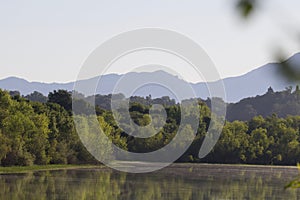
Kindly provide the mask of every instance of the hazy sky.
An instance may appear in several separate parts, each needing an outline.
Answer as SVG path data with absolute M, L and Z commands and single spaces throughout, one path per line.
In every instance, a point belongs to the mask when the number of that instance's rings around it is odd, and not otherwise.
M 174 30 L 186 35 L 202 46 L 214 62 L 222 77 L 236 76 L 247 72 L 269 62 L 274 61 L 274 54 L 278 48 L 283 48 L 288 56 L 300 51 L 300 41 L 295 40 L 300 22 L 300 0 L 264 0 L 260 8 L 247 23 L 239 18 L 234 7 L 235 0 L 222 0 L 210 1 L 190 0 L 186 1 L 172 0 L 153 0 L 91 1 L 59 0 L 44 1 L 36 0 L 18 1 L 12 0 L 8 1 L 0 0 L 0 79 L 10 76 L 17 76 L 32 81 L 55 82 L 66 82 L 75 80 L 83 62 L 94 49 L 112 36 L 122 32 L 145 27 L 156 27 Z

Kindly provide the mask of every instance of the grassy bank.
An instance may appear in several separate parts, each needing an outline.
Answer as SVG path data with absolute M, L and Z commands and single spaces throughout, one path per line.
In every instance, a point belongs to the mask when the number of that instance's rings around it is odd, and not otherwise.
M 24 173 L 38 171 L 56 170 L 71 169 L 98 169 L 106 167 L 103 165 L 35 165 L 33 166 L 20 166 L 4 167 L 0 167 L 0 175 L 2 174 L 17 173 Z M 297 166 L 272 165 L 261 165 L 239 164 L 219 164 L 199 163 L 174 163 L 167 167 L 171 169 L 173 168 L 182 167 L 200 167 L 204 168 L 207 167 L 211 168 L 211 167 L 215 168 L 218 167 L 226 169 L 226 168 L 235 167 L 239 168 L 242 167 L 247 170 L 247 169 L 252 168 L 270 168 L 277 169 L 281 168 L 288 169 L 297 169 Z M 137 166 L 143 167 L 141 166 L 149 165 L 149 163 L 143 162 L 121 162 L 118 164 L 129 167 L 134 163 L 134 166 L 139 165 Z
M 20 166 L 4 167 L 0 167 L 0 174 L 17 173 L 24 173 L 36 171 L 54 170 L 71 169 L 77 169 L 100 168 L 104 166 L 98 165 L 35 165 L 33 166 Z

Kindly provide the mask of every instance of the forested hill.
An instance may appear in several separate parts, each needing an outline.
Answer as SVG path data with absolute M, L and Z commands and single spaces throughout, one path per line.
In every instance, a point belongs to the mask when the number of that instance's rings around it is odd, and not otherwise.
M 295 87 L 294 91 L 292 87 L 288 87 L 283 91 L 278 92 L 274 92 L 272 88 L 270 87 L 267 92 L 263 95 L 244 99 L 236 103 L 229 104 L 227 108 L 227 120 L 231 121 L 238 120 L 247 121 L 251 119 L 255 116 L 262 115 L 260 116 L 266 117 L 275 114 L 279 117 L 285 117 L 289 115 L 300 115 L 300 93 L 299 86 Z

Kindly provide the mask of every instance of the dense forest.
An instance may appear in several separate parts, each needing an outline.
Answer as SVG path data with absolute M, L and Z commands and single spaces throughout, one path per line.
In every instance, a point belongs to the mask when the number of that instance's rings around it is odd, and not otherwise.
M 300 112 L 299 102 L 300 94 L 298 86 L 294 92 L 291 87 L 282 92 L 274 92 L 270 87 L 266 95 L 245 99 L 235 104 L 228 104 L 228 116 L 220 138 L 211 153 L 202 159 L 198 159 L 198 153 L 205 135 L 212 116 L 209 108 L 210 100 L 205 100 L 198 99 L 198 105 L 201 113 L 197 132 L 191 147 L 176 161 L 181 162 L 235 163 L 266 164 L 295 165 L 300 159 Z M 53 91 L 46 97 L 37 92 L 24 96 L 15 91 L 10 92 L 0 90 L 0 162 L 1 166 L 44 164 L 62 164 L 99 163 L 88 152 L 82 144 L 75 130 L 74 120 L 85 120 L 80 116 L 74 117 L 72 111 L 72 93 L 64 90 Z M 168 97 L 153 99 L 149 96 L 145 98 L 141 97 L 130 97 L 130 116 L 137 125 L 144 126 L 150 123 L 149 110 L 152 104 L 161 104 L 165 107 L 167 118 L 162 130 L 150 138 L 136 138 L 128 135 L 116 125 L 110 108 L 110 101 L 113 95 L 95 95 L 97 120 L 104 132 L 113 142 L 123 149 L 133 152 L 150 152 L 164 146 L 170 142 L 177 133 L 181 120 L 181 114 L 180 105 Z M 184 131 L 187 137 L 194 137 L 194 133 L 190 127 L 186 126 Z M 111 151 L 110 146 L 105 144 L 101 144 L 103 153 Z M 86 120 L 86 126 L 89 127 L 89 120 Z M 121 93 L 118 98 L 124 98 Z M 84 104 L 83 109 L 89 106 Z M 193 117 L 191 112 L 189 117 Z M 86 98 L 93 99 L 91 96 Z M 85 130 L 88 135 L 88 129 Z

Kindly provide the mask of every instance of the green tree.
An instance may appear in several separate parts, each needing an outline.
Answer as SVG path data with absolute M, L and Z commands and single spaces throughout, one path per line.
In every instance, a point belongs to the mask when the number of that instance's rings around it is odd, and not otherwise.
M 25 98 L 31 101 L 36 102 L 46 103 L 47 101 L 47 97 L 42 94 L 42 93 L 35 91 L 34 92 L 30 94 L 25 96 Z
M 48 102 L 51 103 L 55 103 L 60 105 L 70 113 L 71 113 L 72 107 L 72 99 L 71 92 L 69 92 L 65 90 L 57 90 L 59 91 L 54 90 L 54 91 L 49 93 L 48 98 Z

